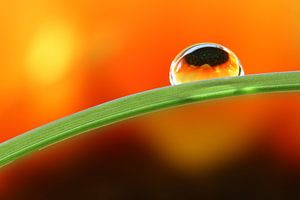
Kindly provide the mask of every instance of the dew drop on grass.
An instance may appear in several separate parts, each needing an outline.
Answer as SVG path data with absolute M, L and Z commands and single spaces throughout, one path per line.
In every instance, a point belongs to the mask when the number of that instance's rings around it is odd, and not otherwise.
M 218 44 L 210 43 L 199 43 L 191 46 L 185 49 L 176 56 L 171 65 L 170 72 L 170 81 L 172 85 L 177 85 L 183 83 L 201 80 L 234 76 L 240 76 L 244 75 L 243 69 L 236 55 L 230 50 L 225 47 Z

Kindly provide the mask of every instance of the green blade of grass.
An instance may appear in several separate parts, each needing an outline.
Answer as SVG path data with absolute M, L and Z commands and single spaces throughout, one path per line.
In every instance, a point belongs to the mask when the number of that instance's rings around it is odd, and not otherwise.
M 85 110 L 29 131 L 21 135 L 0 144 L 0 167 L 4 166 L 11 162 L 28 154 L 76 135 L 126 119 L 150 112 L 175 106 L 212 99 L 240 95 L 273 92 L 293 91 L 300 90 L 300 72 L 287 72 L 283 73 L 274 73 L 255 75 L 251 75 L 240 77 L 234 77 L 201 81 L 175 86 L 160 88 L 117 99 Z

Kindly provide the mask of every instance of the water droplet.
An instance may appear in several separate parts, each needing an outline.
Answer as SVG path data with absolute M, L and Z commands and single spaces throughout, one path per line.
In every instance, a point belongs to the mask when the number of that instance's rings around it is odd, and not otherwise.
M 230 50 L 225 47 L 218 44 L 210 43 L 199 43 L 191 46 L 185 49 L 176 56 L 171 65 L 170 72 L 170 81 L 172 85 L 177 85 L 183 83 L 195 81 L 215 78 L 219 78 L 231 76 L 240 76 L 244 75 L 243 69 L 236 55 Z

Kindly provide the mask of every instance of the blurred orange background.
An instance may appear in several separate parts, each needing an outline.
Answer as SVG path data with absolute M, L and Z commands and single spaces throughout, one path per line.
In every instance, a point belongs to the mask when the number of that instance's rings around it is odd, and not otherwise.
M 232 50 L 240 59 L 246 74 L 299 70 L 300 62 L 299 56 L 300 48 L 300 2 L 296 0 L 225 0 L 204 1 L 194 0 L 177 1 L 145 0 L 110 1 L 82 0 L 13 0 L 9 1 L 1 1 L 0 40 L 1 45 L 0 54 L 0 90 L 2 94 L 0 100 L 0 143 L 38 126 L 81 110 L 119 97 L 151 89 L 169 85 L 168 73 L 171 60 L 185 47 L 198 42 L 212 42 L 221 44 Z M 248 111 L 256 107 L 260 108 L 252 112 L 253 117 L 245 117 L 240 120 L 240 125 L 251 129 L 250 123 L 260 123 L 260 129 L 271 131 L 284 152 L 293 152 L 292 158 L 300 159 L 300 144 L 299 105 L 300 95 L 294 94 L 281 99 L 273 96 L 267 100 L 247 102 Z M 143 121 L 139 124 L 144 131 L 162 132 L 170 126 L 170 121 L 154 129 L 157 122 Z M 212 118 L 217 109 L 216 103 L 207 107 L 205 113 Z M 218 115 L 225 115 L 230 113 L 228 105 L 224 105 Z M 166 141 L 153 135 L 152 139 L 145 135 L 145 140 Z M 236 106 L 236 113 L 244 112 L 245 106 Z M 14 175 L 3 175 L 2 182 L 6 181 Z M 262 119 L 275 115 L 279 117 L 270 121 Z M 185 111 L 189 117 L 194 116 L 192 111 Z M 206 117 L 196 113 L 200 121 Z M 244 128 L 235 132 L 245 132 Z M 201 110 L 205 105 L 196 107 Z M 226 124 L 222 130 L 227 131 Z M 274 124 L 282 124 L 273 128 Z M 268 105 L 264 110 L 264 103 Z M 175 152 L 169 148 L 168 152 Z M 187 159 L 186 154 L 181 157 Z
M 298 70 L 300 62 L 298 54 L 300 47 L 300 28 L 299 24 L 300 14 L 300 4 L 297 0 L 247 1 L 234 0 L 198 1 L 141 1 L 99 1 L 91 0 L 79 1 L 14 0 L 1 2 L 1 47 L 1 85 L 2 96 L 0 104 L 1 130 L 0 140 L 4 141 L 21 133 L 50 121 L 94 105 L 122 96 L 150 89 L 168 85 L 168 73 L 171 60 L 184 48 L 194 43 L 208 41 L 220 43 L 234 51 L 240 59 L 247 74 L 279 71 Z

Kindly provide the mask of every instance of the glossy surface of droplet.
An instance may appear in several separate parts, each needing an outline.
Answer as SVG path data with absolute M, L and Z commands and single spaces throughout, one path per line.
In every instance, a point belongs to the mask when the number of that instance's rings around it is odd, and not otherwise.
M 176 56 L 171 65 L 170 72 L 170 81 L 172 85 L 177 85 L 183 83 L 201 80 L 234 76 L 240 76 L 244 75 L 243 69 L 236 55 L 230 50 L 223 46 L 217 44 L 211 43 L 199 43 L 191 46 L 185 49 Z

